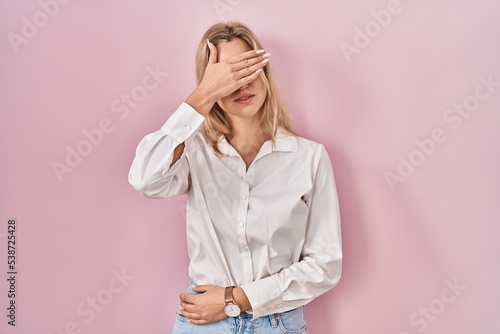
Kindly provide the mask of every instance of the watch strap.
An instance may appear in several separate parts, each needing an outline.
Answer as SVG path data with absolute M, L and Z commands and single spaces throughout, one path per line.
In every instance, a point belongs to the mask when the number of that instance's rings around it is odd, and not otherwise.
M 225 288 L 225 304 L 232 303 L 234 304 L 233 289 L 236 287 L 234 286 L 229 286 Z

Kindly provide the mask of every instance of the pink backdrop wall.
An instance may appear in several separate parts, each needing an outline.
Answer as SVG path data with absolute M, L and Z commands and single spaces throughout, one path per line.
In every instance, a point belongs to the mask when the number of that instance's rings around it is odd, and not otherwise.
M 194 53 L 200 37 L 208 26 L 220 20 L 240 20 L 253 27 L 272 56 L 271 60 L 296 129 L 305 136 L 325 144 L 333 161 L 341 204 L 345 260 L 340 286 L 307 306 L 311 334 L 444 334 L 500 334 L 499 238 L 500 155 L 500 1 L 488 0 L 472 1 L 458 0 L 428 1 L 421 0 L 287 1 L 283 0 L 127 1 L 32 0 L 28 1 L 0 1 L 0 127 L 1 170 L 0 185 L 1 333 L 169 333 L 177 306 L 177 296 L 187 285 L 187 256 L 184 227 L 183 198 L 163 201 L 143 198 L 130 187 L 126 179 L 136 145 L 145 134 L 157 130 L 194 87 Z M 7 259 L 8 219 L 16 219 L 16 298 L 9 298 Z M 7 325 L 10 301 L 15 299 L 16 327 Z

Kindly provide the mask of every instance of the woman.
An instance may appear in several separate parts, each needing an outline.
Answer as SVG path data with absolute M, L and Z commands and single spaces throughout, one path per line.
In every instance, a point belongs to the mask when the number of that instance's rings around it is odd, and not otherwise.
M 190 259 L 189 274 L 192 280 L 188 292 L 180 294 L 180 307 L 172 333 L 263 333 L 307 333 L 303 306 L 336 285 L 340 279 L 342 254 L 339 210 L 332 168 L 327 152 L 322 145 L 297 136 L 290 126 L 289 120 L 278 94 L 269 65 L 269 53 L 265 53 L 257 37 L 243 24 L 234 22 L 214 25 L 204 35 L 198 47 L 196 59 L 197 87 L 157 132 L 149 134 L 139 143 L 129 176 L 129 182 L 143 195 L 155 198 L 166 198 L 187 193 L 187 234 Z

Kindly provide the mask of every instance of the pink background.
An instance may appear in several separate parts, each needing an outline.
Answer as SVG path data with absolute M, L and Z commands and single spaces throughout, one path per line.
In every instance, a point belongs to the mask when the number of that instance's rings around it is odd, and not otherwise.
M 341 206 L 345 260 L 343 278 L 335 289 L 307 306 L 310 334 L 413 334 L 417 333 L 500 334 L 499 242 L 500 154 L 500 86 L 485 87 L 480 80 L 500 81 L 500 2 L 492 0 L 399 1 L 392 0 L 316 1 L 255 0 L 185 1 L 80 1 L 0 1 L 0 107 L 1 173 L 0 177 L 1 333 L 170 333 L 177 306 L 177 296 L 188 284 L 183 205 L 185 198 L 154 200 L 141 197 L 126 181 L 136 145 L 145 134 L 157 130 L 194 87 L 194 55 L 200 37 L 211 24 L 221 20 L 240 20 L 252 27 L 272 55 L 271 61 L 295 127 L 302 135 L 325 144 L 334 166 Z M 18 219 L 16 328 L 7 325 L 6 243 L 8 218 Z M 86 155 L 58 179 L 52 165 L 65 163 L 68 150 L 78 148 Z M 141 88 L 143 80 L 156 66 L 162 74 L 153 90 Z M 464 102 L 472 112 L 464 117 L 449 109 Z M 133 109 L 120 101 L 123 93 L 137 97 Z M 88 302 L 92 297 L 102 302 L 91 319 Z M 112 274 L 123 270 L 130 278 L 119 284 Z M 86 144 L 85 130 L 95 134 L 93 145 Z M 91 132 L 104 122 L 104 133 Z M 385 178 L 389 172 L 394 181 L 392 188 Z M 35 20 L 37 31 L 28 29 Z

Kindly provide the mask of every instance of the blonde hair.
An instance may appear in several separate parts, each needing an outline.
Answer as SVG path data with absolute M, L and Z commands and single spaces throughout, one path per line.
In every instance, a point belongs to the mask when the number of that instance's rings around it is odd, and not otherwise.
M 255 34 L 246 26 L 239 22 L 228 22 L 226 23 L 218 23 L 209 28 L 201 39 L 197 49 L 196 60 L 196 75 L 198 84 L 200 83 L 204 75 L 209 58 L 209 49 L 206 42 L 207 38 L 212 44 L 217 45 L 224 42 L 229 42 L 236 38 L 243 40 L 251 49 L 256 50 L 263 49 L 262 45 Z M 260 75 L 266 87 L 266 97 L 263 104 L 262 109 L 261 127 L 263 131 L 265 138 L 271 138 L 274 147 L 277 130 L 280 127 L 290 134 L 297 135 L 295 131 L 292 129 L 288 115 L 279 94 L 269 62 L 263 69 Z M 232 130 L 229 121 L 221 107 L 216 102 L 205 119 L 203 126 L 203 133 L 211 145 L 215 153 L 220 156 L 222 155 L 218 148 L 218 143 L 224 135 L 229 140 L 232 136 Z

